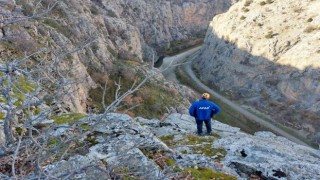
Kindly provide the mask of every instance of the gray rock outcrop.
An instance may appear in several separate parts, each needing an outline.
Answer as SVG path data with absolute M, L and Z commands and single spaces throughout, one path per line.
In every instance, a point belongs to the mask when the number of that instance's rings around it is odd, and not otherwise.
M 47 173 L 51 177 L 56 177 L 61 178 L 63 177 L 67 179 L 92 179 L 103 180 L 110 179 L 110 176 L 106 175 L 108 174 L 104 172 L 105 167 L 100 160 L 92 157 L 77 155 L 72 157 L 67 161 L 63 160 L 51 165 L 49 165 L 43 168 L 43 171 Z
M 320 65 L 318 60 L 320 56 L 319 45 L 319 28 L 320 16 L 316 8 L 320 6 L 319 1 L 296 1 L 292 0 L 278 1 L 267 1 L 243 0 L 232 6 L 228 12 L 214 17 L 209 27 L 201 54 L 194 65 L 198 70 L 203 81 L 210 85 L 231 96 L 234 100 L 254 107 L 269 115 L 275 120 L 287 126 L 293 127 L 310 139 L 319 143 L 320 139 L 315 134 L 320 131 L 319 117 L 320 113 L 320 85 L 318 80 L 320 76 L 319 69 Z
M 225 164 L 235 169 L 240 175 L 247 174 L 256 174 L 267 179 L 316 179 L 320 177 L 320 171 L 317 162 L 320 158 L 320 154 L 319 150 L 316 150 L 300 145 L 294 143 L 285 138 L 277 136 L 270 132 L 258 132 L 253 136 L 239 132 L 235 134 L 221 138 L 214 143 L 214 147 L 221 147 L 228 150 L 227 154 L 224 161 Z
M 224 172 L 233 172 L 233 170 L 237 172 L 239 176 L 238 178 L 248 178 L 252 175 L 257 175 L 262 178 L 271 179 L 315 179 L 320 178 L 320 170 L 317 162 L 320 158 L 320 151 L 305 146 L 299 145 L 283 137 L 277 136 L 270 132 L 258 132 L 254 135 L 250 135 L 240 131 L 240 129 L 221 123 L 218 121 L 214 121 L 212 125 L 214 132 L 218 134 L 221 138 L 213 142 L 213 148 L 224 148 L 227 152 L 225 157 L 222 162 L 224 165 Z M 186 132 L 195 132 L 196 126 L 192 117 L 186 115 L 176 114 L 171 114 L 165 122 L 167 126 L 167 134 L 164 127 L 155 130 L 159 136 L 170 135 L 180 135 Z M 195 161 L 200 161 L 201 158 L 197 157 Z M 174 132 L 171 130 L 173 129 L 177 130 Z
M 43 177 L 73 179 L 112 179 L 116 178 L 157 179 L 166 179 L 191 177 L 190 171 L 203 170 L 212 171 L 214 177 L 245 179 L 252 177 L 267 179 L 291 179 L 296 180 L 304 178 L 309 179 L 318 179 L 320 175 L 320 168 L 318 162 L 320 158 L 320 151 L 296 144 L 282 137 L 277 136 L 269 132 L 259 132 L 254 135 L 250 135 L 240 131 L 240 129 L 213 120 L 213 128 L 214 134 L 199 137 L 195 135 L 196 129 L 196 124 L 193 117 L 187 115 L 175 113 L 171 114 L 163 121 L 156 119 L 132 118 L 127 115 L 114 113 L 100 115 L 91 115 L 78 121 L 77 125 L 90 127 L 92 132 L 82 139 L 89 139 L 94 144 L 87 146 L 87 150 L 82 149 L 81 154 L 69 154 L 62 159 L 42 167 Z M 9 179 L 8 174 L 0 174 L 0 176 Z M 70 126 L 69 133 L 75 132 L 72 128 L 77 126 Z M 37 178 L 33 175 L 26 177 L 27 179 Z

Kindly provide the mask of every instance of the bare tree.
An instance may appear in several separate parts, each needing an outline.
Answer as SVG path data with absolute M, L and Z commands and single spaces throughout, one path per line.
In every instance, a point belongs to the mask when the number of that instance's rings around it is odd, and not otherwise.
M 47 124 L 54 112 L 52 111 L 62 102 L 64 97 L 68 96 L 72 91 L 72 86 L 76 83 L 80 83 L 69 78 L 69 69 L 61 69 L 61 64 L 66 56 L 88 47 L 95 41 L 93 37 L 76 48 L 69 50 L 64 49 L 64 52 L 57 52 L 52 49 L 44 48 L 21 58 L 14 57 L 9 60 L 0 62 L 0 107 L 4 122 L 5 144 L 0 145 L 0 156 L 5 164 L 0 165 L 1 168 L 10 168 L 4 170 L 11 174 L 13 178 L 23 177 L 33 169 L 34 174 L 41 176 L 41 170 L 40 166 L 50 157 L 58 151 L 63 147 L 68 151 L 70 145 L 74 142 L 83 137 L 88 133 L 81 133 L 71 137 L 58 139 L 59 143 L 52 147 L 50 145 L 50 141 L 57 125 L 55 124 Z M 7 35 L 4 28 L 24 22 L 31 19 L 42 18 L 49 14 L 52 9 L 58 4 L 59 0 L 49 2 L 44 10 L 40 8 L 40 4 L 45 1 L 39 0 L 34 9 L 32 15 L 26 16 L 19 14 L 10 13 L 10 11 L 0 8 L 0 27 L 2 35 L 0 41 L 6 41 L 13 37 Z M 12 10 L 15 8 L 14 0 L 10 6 L 14 6 Z M 29 171 L 25 168 L 29 166 Z
M 45 10 L 41 10 L 40 6 L 44 1 L 45 0 L 40 0 L 33 9 L 33 10 L 32 14 L 28 16 L 20 15 L 12 15 L 12 13 L 4 12 L 0 12 L 1 17 L 2 16 L 0 20 L 1 28 L 5 26 L 17 23 L 31 19 L 43 18 L 44 17 L 48 15 L 52 10 L 61 0 L 55 0 L 50 3 L 49 1 L 48 5 Z M 10 2 L 0 2 L 12 6 L 12 9 L 10 10 L 15 10 L 16 6 L 15 1 Z
M 90 38 L 77 48 L 57 52 L 49 47 L 44 48 L 20 58 L 14 58 L 4 62 L 0 62 L 0 108 L 4 116 L 4 125 L 5 143 L 2 148 L 0 146 L 0 157 L 3 158 L 8 172 L 13 178 L 18 179 L 25 177 L 31 174 L 35 177 L 49 177 L 42 169 L 42 165 L 55 161 L 63 159 L 74 146 L 78 142 L 92 132 L 92 130 L 106 114 L 116 111 L 121 105 L 125 97 L 135 92 L 145 84 L 149 79 L 162 72 L 153 69 L 153 62 L 150 69 L 142 80 L 134 82 L 131 87 L 122 93 L 121 82 L 116 84 L 117 88 L 114 101 L 107 105 L 103 101 L 104 112 L 96 118 L 97 122 L 89 129 L 82 128 L 80 124 L 76 122 L 66 128 L 75 132 L 65 136 L 53 136 L 60 125 L 53 123 L 51 117 L 55 114 L 54 110 L 63 102 L 63 98 L 73 93 L 73 86 L 78 82 L 69 77 L 70 69 L 64 69 L 60 66 L 65 57 L 88 47 L 94 42 L 94 38 Z M 28 16 L 12 16 L 6 12 L 0 13 L 0 29 L 4 32 L 3 28 L 15 24 L 32 19 L 45 17 L 59 2 L 59 0 L 51 1 L 45 9 L 41 11 L 40 5 L 42 0 L 36 4 L 32 15 Z M 0 40 L 8 40 L 9 37 L 3 32 L 4 37 Z M 71 177 L 72 173 L 66 176 Z

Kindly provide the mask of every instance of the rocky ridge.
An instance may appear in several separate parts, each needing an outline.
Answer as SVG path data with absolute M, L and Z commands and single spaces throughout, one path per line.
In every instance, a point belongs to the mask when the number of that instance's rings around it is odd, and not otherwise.
M 215 16 L 209 27 L 201 54 L 194 66 L 198 69 L 202 80 L 215 87 L 238 102 L 252 106 L 271 116 L 275 120 L 296 129 L 315 143 L 320 141 L 319 106 L 319 95 L 320 85 L 318 81 L 320 76 L 319 71 L 319 37 L 320 29 L 318 25 L 320 21 L 320 17 L 316 7 L 320 6 L 319 1 L 296 1 L 292 0 L 280 1 L 272 1 L 242 0 L 231 7 L 228 12 Z
M 320 158 L 320 151 L 296 144 L 282 137 L 277 136 L 269 132 L 259 132 L 254 135 L 243 133 L 239 129 L 221 123 L 217 121 L 213 121 L 214 135 L 199 137 L 195 135 L 196 127 L 193 117 L 187 115 L 174 113 L 169 115 L 163 122 L 156 119 L 145 119 L 140 117 L 133 119 L 127 115 L 113 113 L 102 116 L 96 115 L 81 119 L 78 123 L 94 127 L 90 137 L 95 142 L 88 150 L 65 159 L 43 167 L 44 172 L 51 177 L 74 179 L 88 179 L 92 178 L 103 179 L 133 177 L 139 179 L 165 179 L 193 177 L 200 172 L 209 172 L 211 178 L 218 178 L 245 179 L 252 177 L 267 179 L 318 179 L 320 175 L 320 168 L 318 162 Z M 71 125 L 67 130 L 63 124 L 64 131 L 60 131 L 55 136 L 63 136 L 74 133 Z M 5 177 L 4 173 L 0 177 Z

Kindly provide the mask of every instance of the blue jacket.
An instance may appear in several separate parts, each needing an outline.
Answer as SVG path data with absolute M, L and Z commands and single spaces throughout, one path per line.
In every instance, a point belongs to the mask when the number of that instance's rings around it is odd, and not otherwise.
M 196 120 L 210 120 L 213 116 L 214 115 L 219 113 L 220 111 L 220 107 L 214 103 L 210 101 L 201 99 L 201 100 L 194 102 L 189 109 L 189 114 L 194 117 L 195 117 Z

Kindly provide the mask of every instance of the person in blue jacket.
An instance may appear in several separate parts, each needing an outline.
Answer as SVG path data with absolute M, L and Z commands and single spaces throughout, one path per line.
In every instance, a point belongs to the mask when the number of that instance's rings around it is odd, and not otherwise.
M 210 101 L 209 102 L 210 95 L 207 93 L 203 93 L 200 100 L 197 101 L 193 103 L 189 109 L 189 114 L 194 117 L 195 117 L 197 125 L 197 132 L 199 136 L 203 135 L 202 126 L 203 128 L 203 122 L 205 123 L 208 135 L 209 133 L 210 135 L 212 131 L 211 122 L 211 118 L 212 118 L 217 114 L 220 112 L 220 107 L 214 103 Z

